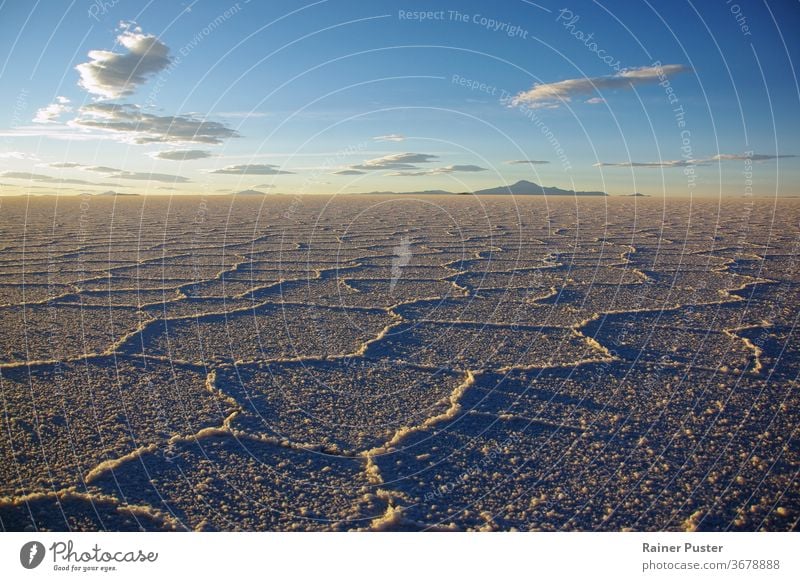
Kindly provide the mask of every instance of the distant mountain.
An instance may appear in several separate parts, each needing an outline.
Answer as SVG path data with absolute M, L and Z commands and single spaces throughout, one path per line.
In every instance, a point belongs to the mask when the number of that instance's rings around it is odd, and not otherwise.
M 548 187 L 524 180 L 521 180 L 508 186 L 502 186 L 476 191 L 475 195 L 537 195 L 560 196 L 607 196 L 606 192 L 594 191 L 578 191 L 566 190 L 556 187 Z
M 606 192 L 594 191 L 579 191 L 565 190 L 555 187 L 546 187 L 525 180 L 521 180 L 513 184 L 506 186 L 500 186 L 472 192 L 453 192 L 442 190 L 433 190 L 406 192 L 382 191 L 376 191 L 358 195 L 511 195 L 537 195 L 560 196 L 607 196 Z
M 629 197 L 650 197 L 650 195 L 649 195 L 636 192 L 635 193 L 629 194 L 626 195 Z
M 269 195 L 261 191 L 250 189 L 232 193 L 231 195 L 240 196 L 262 196 Z
M 100 196 L 139 196 L 139 194 L 133 193 L 122 193 L 110 190 L 97 194 L 93 195 Z

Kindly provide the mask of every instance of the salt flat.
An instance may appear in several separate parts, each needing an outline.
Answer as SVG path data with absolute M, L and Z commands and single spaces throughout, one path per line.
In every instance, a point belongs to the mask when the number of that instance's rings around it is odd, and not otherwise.
M 0 526 L 9 530 L 792 530 L 800 516 L 797 316 L 800 311 L 800 201 L 755 199 L 704 200 L 633 198 L 306 196 L 258 197 L 10 197 L 0 199 L 0 393 L 4 410 L 0 423 Z

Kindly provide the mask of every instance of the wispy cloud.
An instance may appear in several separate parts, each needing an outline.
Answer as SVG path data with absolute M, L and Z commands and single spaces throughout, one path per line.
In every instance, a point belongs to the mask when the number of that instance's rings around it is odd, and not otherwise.
M 83 167 L 83 164 L 78 163 L 74 162 L 57 162 L 55 163 L 50 163 L 48 167 L 57 168 L 76 168 Z
M 333 175 L 341 175 L 348 176 L 359 175 L 363 175 L 367 173 L 367 172 L 359 170 L 351 169 L 343 169 L 333 172 L 332 171 Z
M 116 187 L 116 184 L 100 182 L 94 182 L 78 179 L 64 179 L 47 175 L 28 172 L 22 172 L 8 171 L 0 173 L 0 177 L 10 179 L 14 179 L 38 182 L 43 182 L 59 184 L 73 184 L 97 186 L 112 187 Z
M 0 130 L 0 137 L 23 138 L 35 138 L 39 139 L 44 138 L 60 140 L 77 141 L 119 140 L 119 137 L 109 132 L 91 130 L 87 128 L 80 127 L 71 121 L 66 124 L 53 123 L 45 124 L 38 124 L 16 127 L 5 130 Z
M 637 85 L 652 84 L 668 76 L 691 70 L 683 65 L 675 64 L 673 65 L 651 66 L 627 69 L 610 76 L 590 77 L 571 79 L 550 83 L 535 84 L 530 90 L 521 92 L 510 99 L 510 105 L 515 106 L 525 106 L 533 108 L 558 106 L 561 102 L 570 102 L 575 95 L 590 94 L 598 90 L 609 89 L 629 89 Z
M 665 160 L 650 162 L 634 162 L 630 161 L 626 162 L 601 162 L 593 164 L 593 167 L 624 167 L 628 168 L 632 167 L 655 168 L 667 168 L 684 167 L 692 165 L 700 165 L 704 160 L 685 160 Z
M 65 113 L 72 111 L 72 107 L 69 105 L 70 101 L 67 97 L 60 96 L 56 98 L 56 102 L 38 110 L 33 120 L 36 123 L 52 123 L 57 121 L 59 117 Z
M 88 53 L 90 61 L 75 66 L 80 75 L 79 85 L 90 93 L 105 99 L 115 99 L 131 94 L 152 75 L 166 68 L 170 64 L 169 48 L 154 35 L 144 34 L 141 29 L 133 23 L 121 23 L 121 33 L 116 37 L 119 44 L 126 49 L 126 54 L 102 50 L 93 50 Z
M 350 166 L 350 169 L 363 170 L 413 170 L 420 169 L 414 164 L 423 163 L 429 163 L 438 159 L 438 156 L 429 154 L 417 153 L 396 153 L 364 161 L 360 164 Z
M 30 160 L 36 160 L 40 159 L 34 154 L 25 152 L 14 151 L 6 152 L 0 153 L 0 159 L 7 159 Z
M 183 161 L 203 159 L 213 157 L 211 152 L 203 150 L 167 150 L 153 153 L 151 156 L 156 159 L 175 161 Z
M 451 165 L 447 166 L 439 167 L 424 170 L 412 171 L 402 171 L 392 172 L 386 175 L 393 176 L 399 176 L 410 177 L 449 174 L 459 172 L 477 172 L 488 171 L 484 168 L 476 165 Z
M 407 139 L 406 137 L 400 134 L 387 134 L 389 135 L 384 135 L 373 137 L 373 141 L 384 142 L 401 142 Z
M 790 154 L 777 155 L 767 154 L 748 154 L 717 154 L 708 159 L 715 161 L 738 160 L 742 160 L 763 161 L 786 158 L 794 158 L 798 155 Z
M 233 165 L 215 170 L 212 170 L 208 173 L 217 174 L 240 175 L 284 175 L 293 174 L 293 172 L 277 169 L 280 167 L 272 164 L 244 164 L 242 165 Z
M 601 162 L 593 164 L 593 167 L 623 167 L 628 168 L 632 167 L 655 168 L 670 168 L 691 166 L 706 166 L 715 161 L 748 160 L 759 162 L 777 159 L 799 157 L 796 155 L 790 154 L 782 155 L 746 153 L 744 154 L 718 154 L 705 158 L 673 160 L 666 160 L 647 162 L 636 162 L 632 161 L 622 162 Z
M 509 165 L 542 165 L 551 163 L 545 160 L 533 160 L 527 159 L 529 160 L 511 160 L 503 162 Z
M 236 131 L 219 122 L 207 121 L 189 115 L 169 116 L 158 116 L 141 112 L 138 106 L 129 104 L 95 103 L 84 106 L 80 110 L 81 116 L 70 123 L 76 126 L 118 132 L 123 138 L 139 144 L 152 143 L 191 143 L 220 144 L 224 138 L 239 137 Z
M 182 176 L 150 172 L 135 172 L 104 166 L 83 166 L 82 169 L 86 171 L 98 173 L 106 175 L 107 177 L 131 180 L 154 181 L 176 183 L 188 183 L 192 180 Z

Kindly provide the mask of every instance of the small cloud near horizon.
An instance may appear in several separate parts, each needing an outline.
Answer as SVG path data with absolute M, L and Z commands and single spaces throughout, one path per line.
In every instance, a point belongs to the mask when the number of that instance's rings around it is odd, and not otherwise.
M 540 165 L 549 164 L 550 162 L 546 160 L 510 160 L 503 163 L 510 165 Z
M 672 160 L 665 160 L 653 162 L 600 162 L 593 164 L 593 167 L 636 167 L 659 168 L 685 167 L 690 165 L 697 166 L 706 166 L 715 161 L 749 160 L 757 162 L 787 158 L 795 158 L 799 156 L 792 154 L 785 154 L 781 155 L 765 154 L 746 153 L 744 154 L 717 154 L 707 158 Z
M 167 150 L 151 153 L 150 156 L 156 159 L 175 161 L 185 161 L 203 159 L 214 157 L 211 152 L 203 150 Z
M 238 175 L 289 175 L 295 173 L 290 171 L 280 170 L 278 166 L 271 164 L 242 164 L 227 166 L 219 169 L 207 171 L 208 173 L 215 174 Z
M 714 161 L 742 160 L 763 161 L 786 158 L 794 158 L 798 155 L 790 154 L 785 154 L 779 155 L 746 153 L 744 154 L 717 154 L 708 159 Z
M 238 132 L 219 122 L 205 120 L 191 115 L 159 116 L 142 112 L 136 104 L 94 103 L 80 108 L 78 117 L 68 123 L 76 127 L 99 129 L 118 133 L 123 139 L 137 144 L 160 143 L 190 143 L 219 144 L 225 139 L 239 136 Z
M 350 166 L 350 169 L 371 171 L 369 170 L 416 170 L 420 169 L 414 164 L 423 163 L 429 163 L 438 159 L 438 156 L 430 154 L 416 153 L 407 152 L 403 153 L 392 154 L 364 161 L 360 164 Z
M 102 182 L 98 183 L 79 179 L 64 179 L 47 175 L 28 172 L 23 172 L 8 171 L 0 173 L 0 177 L 10 179 L 14 179 L 57 184 L 71 184 L 110 187 L 120 187 L 116 184 Z
M 113 178 L 133 180 L 151 181 L 180 183 L 189 183 L 192 181 L 185 177 L 176 175 L 148 172 L 135 172 L 104 166 L 82 166 L 82 170 L 106 175 L 108 177 Z
M 667 168 L 684 167 L 692 165 L 701 165 L 704 160 L 693 160 L 666 160 L 651 162 L 600 162 L 593 164 L 593 167 L 620 167 L 629 168 L 633 167 L 654 168 Z
M 447 166 L 415 171 L 399 171 L 390 173 L 385 175 L 392 176 L 400 176 L 407 177 L 424 176 L 448 174 L 459 172 L 478 172 L 487 171 L 487 169 L 476 165 L 451 165 Z
M 406 137 L 400 134 L 387 134 L 389 135 L 384 135 L 373 137 L 373 141 L 386 142 L 401 142 L 406 140 Z

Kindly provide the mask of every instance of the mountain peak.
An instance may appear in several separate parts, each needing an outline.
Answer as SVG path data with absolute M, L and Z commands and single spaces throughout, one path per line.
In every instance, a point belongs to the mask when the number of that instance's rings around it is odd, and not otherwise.
M 562 196 L 606 196 L 606 192 L 594 191 L 578 191 L 566 190 L 556 187 L 547 187 L 525 180 L 520 180 L 515 183 L 505 186 L 501 186 L 477 191 L 475 194 L 480 195 L 539 195 Z

